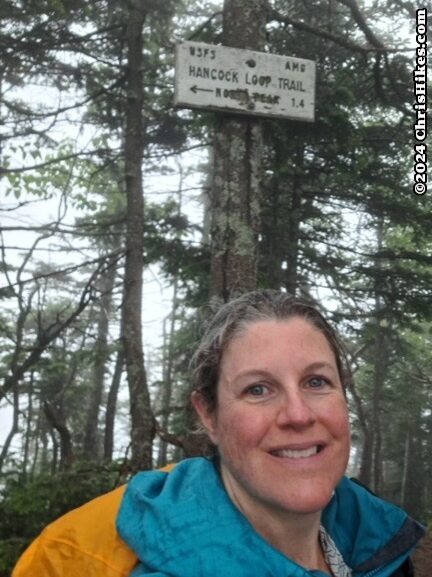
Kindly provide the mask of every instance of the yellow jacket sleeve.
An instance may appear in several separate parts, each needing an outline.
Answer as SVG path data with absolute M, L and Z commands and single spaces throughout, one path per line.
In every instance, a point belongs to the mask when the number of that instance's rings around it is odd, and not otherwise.
M 128 577 L 137 561 L 136 556 L 120 538 L 116 532 L 115 521 L 125 487 L 123 486 L 88 503 L 70 512 L 46 527 L 37 539 L 29 546 L 20 559 L 13 572 L 11 577 Z
M 137 562 L 137 558 L 133 551 L 120 538 L 116 530 L 116 518 L 126 486 L 122 486 L 85 504 L 61 517 L 46 527 L 36 540 L 28 547 L 19 560 L 11 577 L 128 577 Z M 176 465 L 171 463 L 160 470 L 170 472 Z

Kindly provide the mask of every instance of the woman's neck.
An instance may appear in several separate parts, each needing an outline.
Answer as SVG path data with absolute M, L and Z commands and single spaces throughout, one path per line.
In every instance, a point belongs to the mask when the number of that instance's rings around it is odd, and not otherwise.
M 230 482 L 230 477 L 225 475 L 222 470 L 222 477 L 226 490 L 232 501 L 261 536 L 274 547 L 296 563 L 308 569 L 318 569 L 331 575 L 330 569 L 326 563 L 319 539 L 319 533 L 321 513 L 300 514 L 277 509 L 260 502 L 244 493 L 239 494 L 236 490 L 235 484 Z

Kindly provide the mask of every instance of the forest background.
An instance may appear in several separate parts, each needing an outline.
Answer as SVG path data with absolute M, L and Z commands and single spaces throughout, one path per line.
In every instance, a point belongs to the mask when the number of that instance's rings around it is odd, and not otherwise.
M 353 432 L 351 472 L 379 494 L 399 504 L 426 524 L 432 517 L 432 392 L 431 324 L 432 200 L 413 195 L 413 68 L 415 49 L 416 4 L 401 0 L 379 0 L 361 3 L 354 0 L 229 0 L 221 1 L 1 0 L 0 11 L 1 208 L 0 407 L 3 435 L 0 447 L 0 576 L 7 576 L 18 554 L 47 522 L 125 480 L 134 472 L 200 453 L 201 443 L 189 405 L 188 362 L 208 311 L 237 292 L 264 286 L 313 298 L 338 327 L 347 345 L 355 378 L 348 391 Z M 316 121 L 308 123 L 173 108 L 174 43 L 182 38 L 316 60 Z

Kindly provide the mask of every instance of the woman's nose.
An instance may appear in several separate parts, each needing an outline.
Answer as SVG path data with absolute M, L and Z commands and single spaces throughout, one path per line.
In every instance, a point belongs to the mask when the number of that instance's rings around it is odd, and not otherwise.
M 276 421 L 277 425 L 281 427 L 288 427 L 301 428 L 311 425 L 315 420 L 315 415 L 312 409 L 302 395 L 300 391 L 296 391 L 285 394 L 281 399 Z

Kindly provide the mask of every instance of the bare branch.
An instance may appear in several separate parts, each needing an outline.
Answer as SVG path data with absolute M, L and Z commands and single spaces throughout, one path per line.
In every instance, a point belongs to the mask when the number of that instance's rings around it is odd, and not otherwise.
M 49 327 L 49 330 L 45 330 L 39 334 L 34 346 L 32 350 L 20 365 L 13 370 L 9 376 L 5 378 L 3 386 L 0 389 L 0 400 L 18 383 L 29 369 L 37 363 L 48 346 L 64 331 L 74 322 L 93 299 L 93 286 L 95 279 L 100 273 L 102 264 L 93 272 L 85 286 L 77 306 L 67 318 L 63 321 L 58 321 Z
M 21 286 L 38 280 L 45 279 L 74 272 L 82 268 L 92 264 L 98 263 L 102 263 L 108 258 L 117 257 L 117 260 L 124 255 L 124 250 L 119 250 L 111 253 L 105 254 L 103 256 L 93 259 L 84 261 L 79 264 L 70 266 L 47 273 L 31 275 L 33 276 L 31 278 L 0 287 L 0 292 L 13 287 L 17 286 Z

